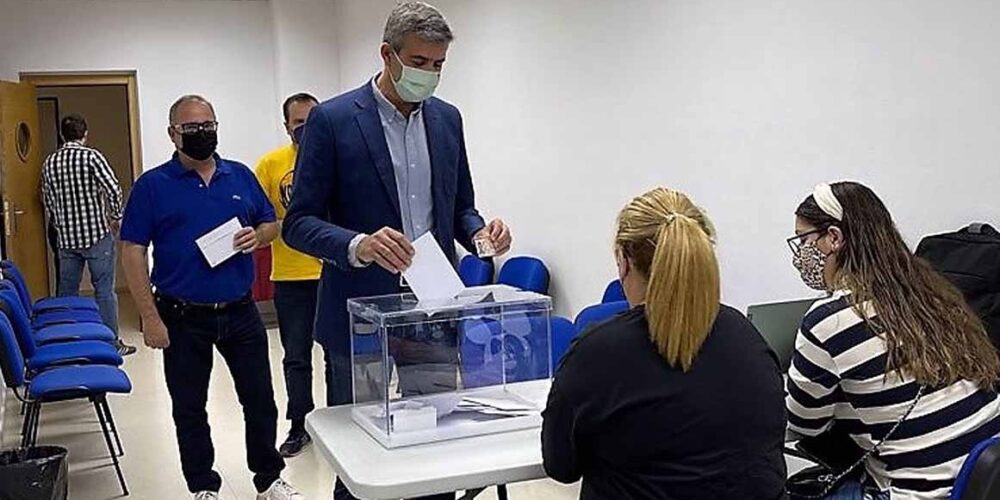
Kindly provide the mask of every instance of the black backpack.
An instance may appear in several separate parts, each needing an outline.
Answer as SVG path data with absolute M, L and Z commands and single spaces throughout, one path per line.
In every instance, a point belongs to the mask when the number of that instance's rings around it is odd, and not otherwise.
M 975 223 L 956 232 L 929 236 L 920 241 L 915 255 L 926 260 L 962 292 L 970 306 L 982 320 L 993 344 L 1000 350 L 1000 232 L 989 225 L 981 223 Z

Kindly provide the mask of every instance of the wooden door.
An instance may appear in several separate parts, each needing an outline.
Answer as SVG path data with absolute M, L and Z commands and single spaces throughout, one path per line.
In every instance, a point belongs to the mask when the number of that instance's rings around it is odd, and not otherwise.
M 48 295 L 48 274 L 44 216 L 40 193 L 41 156 L 40 134 L 35 87 L 28 83 L 13 83 L 0 81 L 0 180 L 2 184 L 3 224 L 6 258 L 15 262 L 24 274 L 32 295 L 38 297 Z

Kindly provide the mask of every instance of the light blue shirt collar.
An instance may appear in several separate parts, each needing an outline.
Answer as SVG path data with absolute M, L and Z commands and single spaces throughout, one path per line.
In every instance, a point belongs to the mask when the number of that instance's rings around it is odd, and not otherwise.
M 390 122 L 400 120 L 404 122 L 408 120 L 385 96 L 378 87 L 377 82 L 382 72 L 380 72 L 371 80 L 371 84 L 380 115 L 386 120 Z M 419 103 L 411 114 L 411 118 L 419 118 L 422 111 L 423 102 Z

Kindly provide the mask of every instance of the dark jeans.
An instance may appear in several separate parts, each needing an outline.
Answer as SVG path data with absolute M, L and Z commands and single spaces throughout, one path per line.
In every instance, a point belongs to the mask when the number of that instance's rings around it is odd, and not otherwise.
M 267 335 L 257 309 L 250 299 L 219 311 L 206 308 L 180 305 L 169 299 L 157 297 L 157 308 L 168 330 L 170 345 L 164 352 L 165 376 L 173 407 L 173 416 L 180 452 L 183 473 L 190 492 L 219 491 L 222 481 L 220 475 L 213 470 L 215 452 L 211 438 L 206 407 L 210 377 L 213 365 L 213 347 L 218 349 L 229 368 L 243 412 L 247 463 L 254 475 L 254 485 L 262 493 L 277 479 L 285 464 L 275 447 L 278 412 L 274 400 L 268 353 Z
M 318 279 L 304 281 L 274 281 L 274 301 L 282 346 L 284 351 L 283 366 L 288 402 L 286 410 L 286 418 L 293 421 L 303 419 L 315 408 L 312 392 L 312 353 L 314 341 L 313 330 L 317 298 Z
M 115 289 L 116 259 L 116 242 L 110 233 L 87 249 L 58 249 L 59 271 L 57 289 L 57 296 L 78 296 L 85 264 L 89 269 L 102 322 L 118 335 L 118 299 Z
M 352 386 L 353 382 L 353 374 L 350 353 L 339 353 L 330 348 L 324 347 L 325 374 L 327 406 L 330 407 L 354 403 Z

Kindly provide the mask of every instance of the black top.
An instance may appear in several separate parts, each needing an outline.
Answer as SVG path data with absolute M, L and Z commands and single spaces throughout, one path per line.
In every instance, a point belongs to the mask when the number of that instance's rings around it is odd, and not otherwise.
M 734 309 L 723 306 L 688 374 L 672 367 L 660 356 L 650 338 L 644 308 L 638 307 L 584 332 L 571 346 L 555 377 L 543 417 L 542 441 L 545 470 L 551 478 L 568 483 L 584 477 L 580 499 L 774 500 L 782 497 L 786 476 L 783 448 L 786 424 L 783 383 L 776 357 L 750 322 Z

